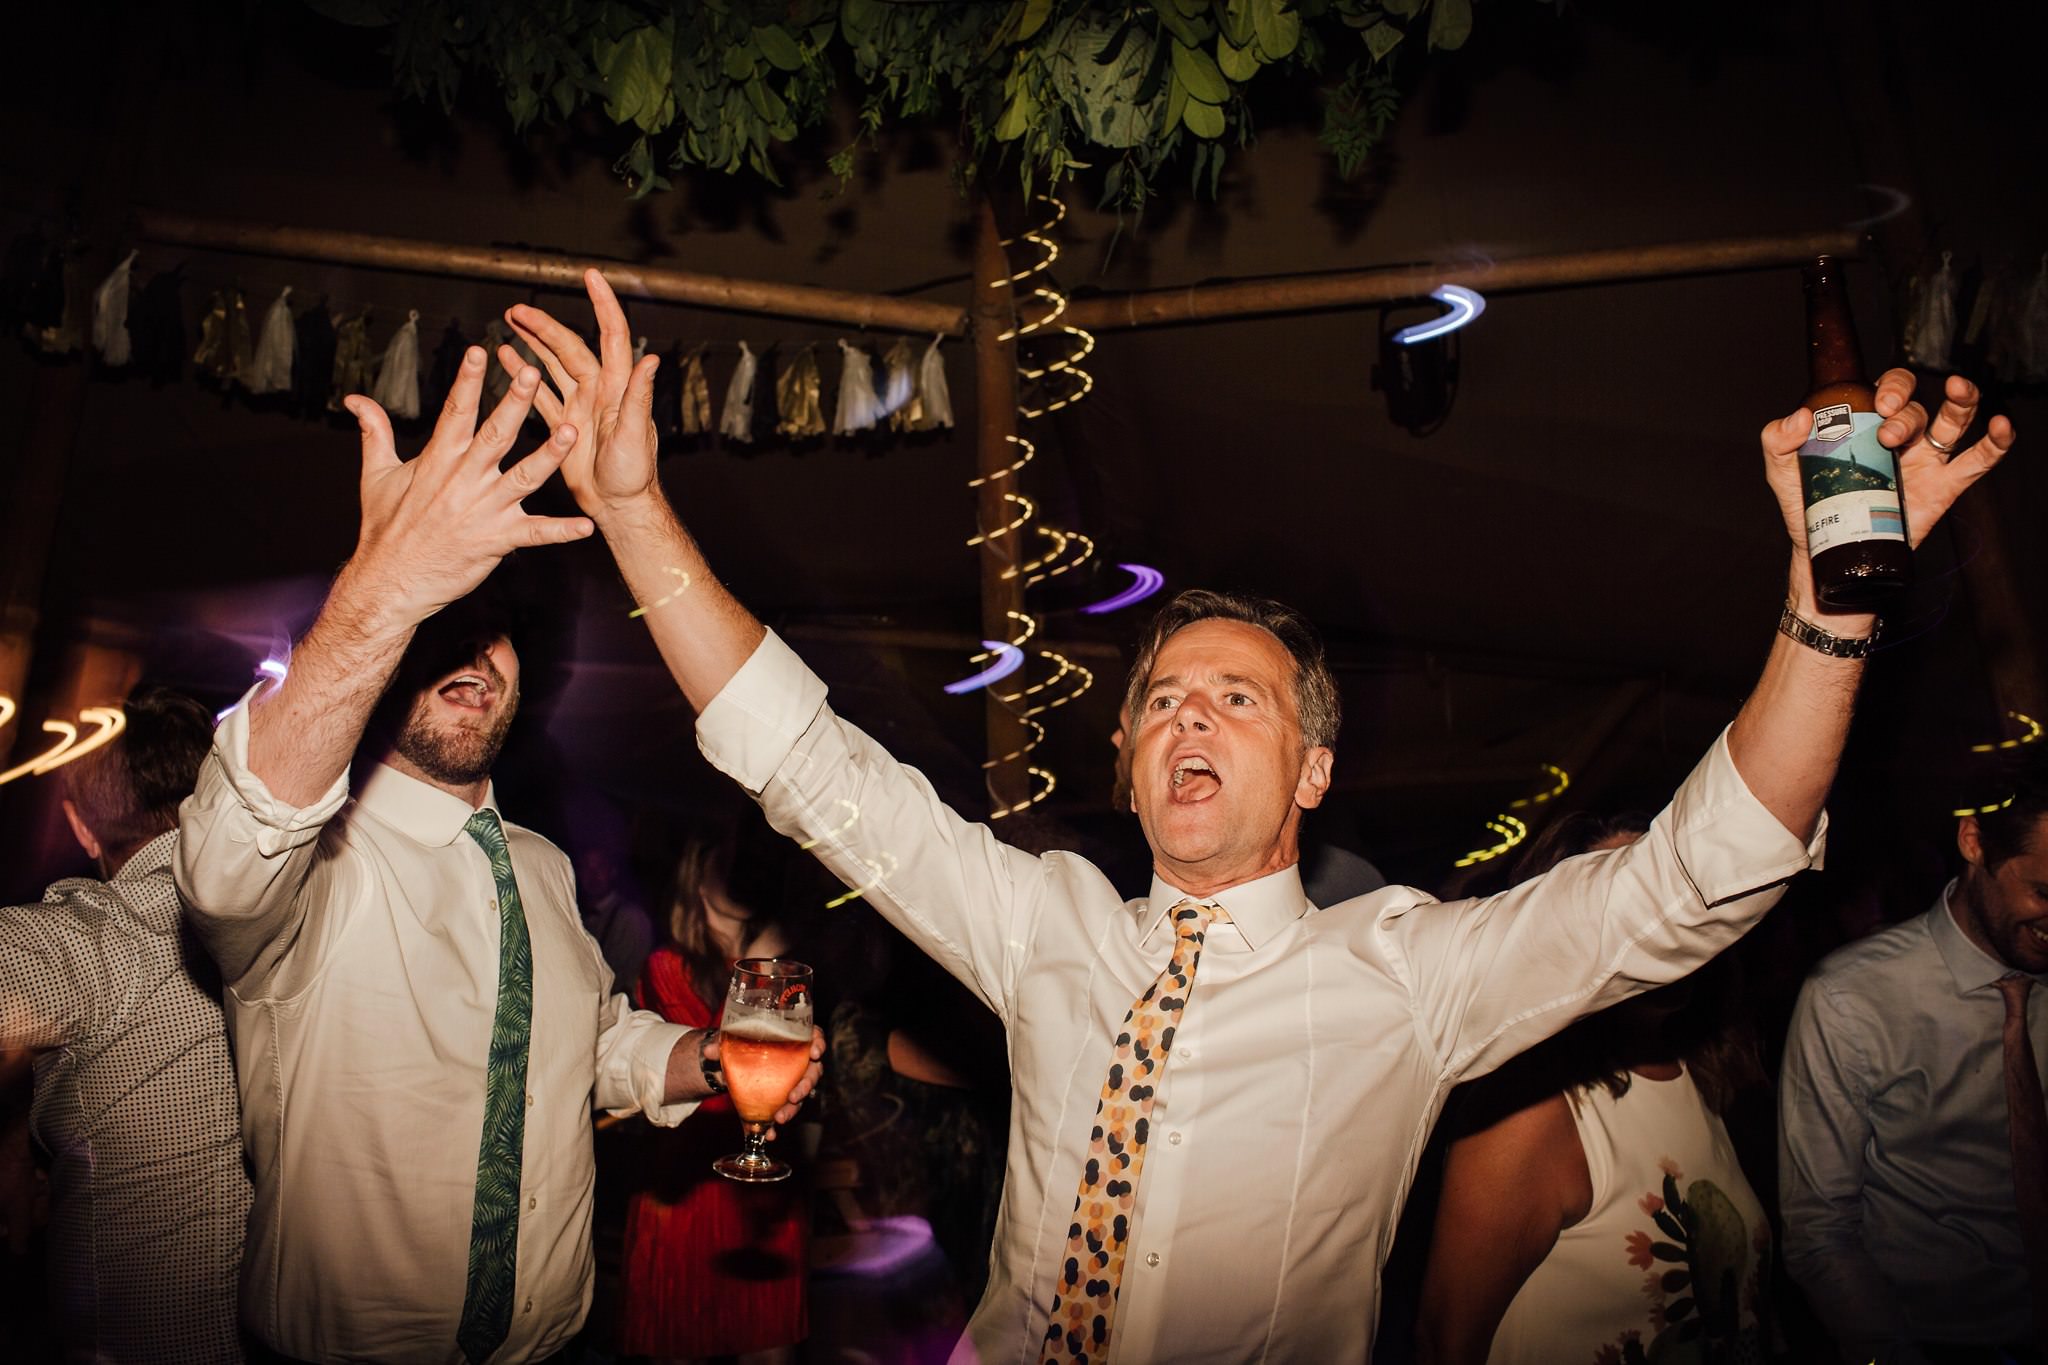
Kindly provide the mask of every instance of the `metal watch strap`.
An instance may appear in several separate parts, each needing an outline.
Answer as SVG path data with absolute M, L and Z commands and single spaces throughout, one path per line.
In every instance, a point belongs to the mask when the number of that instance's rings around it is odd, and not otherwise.
M 701 1073 L 710 1092 L 714 1094 L 726 1092 L 727 1088 L 720 1065 L 707 1057 L 705 1051 L 709 1044 L 720 1036 L 716 1028 L 703 1031 L 699 1049 Z
M 1841 637 L 1828 632 L 1796 614 L 1791 603 L 1786 602 L 1778 624 L 1779 631 L 1797 643 L 1812 649 L 1825 656 L 1844 659 L 1863 659 L 1872 652 L 1882 631 L 1882 619 L 1877 620 L 1870 635 L 1864 638 Z

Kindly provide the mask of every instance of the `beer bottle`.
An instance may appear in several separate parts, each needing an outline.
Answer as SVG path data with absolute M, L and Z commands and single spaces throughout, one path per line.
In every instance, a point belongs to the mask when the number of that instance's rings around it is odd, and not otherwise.
M 1878 442 L 1874 387 L 1866 381 L 1839 261 L 1823 256 L 1804 272 L 1809 331 L 1811 390 L 1804 403 L 1814 412 L 1813 430 L 1798 456 L 1812 573 L 1822 605 L 1845 610 L 1874 610 L 1908 582 L 1911 560 L 1895 455 Z

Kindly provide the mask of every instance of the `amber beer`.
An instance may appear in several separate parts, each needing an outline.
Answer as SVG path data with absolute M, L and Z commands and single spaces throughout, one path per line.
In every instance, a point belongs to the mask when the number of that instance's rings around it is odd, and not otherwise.
M 1813 430 L 1798 454 L 1810 557 L 1817 595 L 1824 606 L 1844 610 L 1871 610 L 1902 589 L 1909 579 L 1911 562 L 1896 457 L 1878 442 L 1874 387 L 1867 383 L 1839 262 L 1825 255 L 1805 270 L 1811 385 L 1805 404 L 1814 412 Z
M 810 1026 L 786 1021 L 778 1015 L 771 1014 L 730 1021 L 719 1031 L 720 1066 L 736 1111 L 745 1123 L 770 1124 L 808 1068 L 811 1039 Z

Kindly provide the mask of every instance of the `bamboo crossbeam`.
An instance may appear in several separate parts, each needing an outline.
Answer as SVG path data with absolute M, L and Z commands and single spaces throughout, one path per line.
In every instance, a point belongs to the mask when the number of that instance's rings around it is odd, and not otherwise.
M 1798 264 L 1820 255 L 1857 256 L 1862 237 L 1858 231 L 1841 229 L 1793 235 L 1702 241 L 1502 259 L 1440 262 L 1411 266 L 1196 285 L 1074 300 L 1064 321 L 1091 330 L 1164 325 L 1357 306 L 1424 298 L 1439 285 L 1452 282 L 1487 293 L 1611 283 L 1636 279 L 1770 268 Z
M 580 292 L 582 272 L 595 265 L 622 295 L 736 312 L 816 321 L 878 330 L 959 336 L 965 333 L 965 311 L 957 305 L 816 287 L 736 278 L 516 248 L 462 245 L 311 228 L 208 220 L 148 211 L 140 217 L 140 236 L 159 243 L 386 270 L 490 280 Z

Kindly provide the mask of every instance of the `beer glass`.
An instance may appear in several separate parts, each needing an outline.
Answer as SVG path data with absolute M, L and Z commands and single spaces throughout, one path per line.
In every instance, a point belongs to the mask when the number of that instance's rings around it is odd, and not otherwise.
M 720 1031 L 720 1063 L 731 1099 L 745 1129 L 746 1150 L 717 1159 L 712 1168 L 722 1176 L 741 1182 L 771 1182 L 789 1178 L 792 1168 L 766 1154 L 766 1131 L 809 1066 L 813 1019 L 813 973 L 810 966 L 782 958 L 738 960 L 731 975 Z

